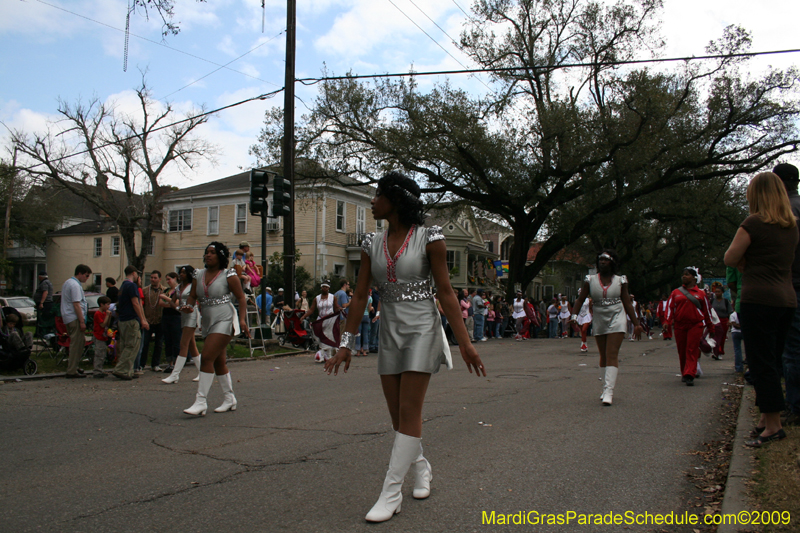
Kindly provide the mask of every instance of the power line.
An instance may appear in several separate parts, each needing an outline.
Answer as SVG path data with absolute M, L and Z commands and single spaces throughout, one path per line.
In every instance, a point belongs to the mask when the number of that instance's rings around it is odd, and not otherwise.
M 280 89 L 267 93 L 262 94 L 224 106 L 179 120 L 172 123 L 151 129 L 147 133 L 152 133 L 166 129 L 188 121 L 218 113 L 224 110 L 257 100 L 265 100 L 285 90 L 281 87 Z M 94 147 L 93 149 L 97 150 L 123 142 L 139 138 L 139 135 L 132 135 L 121 139 Z M 47 161 L 53 163 L 90 152 L 90 149 L 86 149 Z M 44 165 L 46 163 L 40 163 L 26 168 L 29 169 Z
M 472 18 L 467 11 L 464 10 L 456 1 L 457 0 L 452 0 L 452 1 L 458 8 L 460 10 L 470 19 L 472 19 Z
M 462 47 L 433 19 L 417 4 L 412 0 L 408 1 L 413 5 L 445 35 L 450 39 L 452 44 L 460 51 L 463 53 Z M 480 78 L 476 77 L 476 79 L 488 89 L 491 91 L 491 88 Z M 462 67 L 466 68 L 466 66 L 459 62 Z
M 392 0 L 387 0 L 422 32 L 433 42 L 460 65 L 466 69 L 467 67 L 462 63 L 439 43 L 408 15 Z
M 137 38 L 185 55 L 211 64 L 251 78 L 277 87 L 281 87 L 273 82 L 265 80 L 244 72 L 236 70 L 204 58 L 181 50 L 170 46 L 164 43 L 156 41 L 150 39 L 136 34 L 130 33 L 130 35 Z M 50 3 L 40 0 L 35 0 L 42 4 L 62 11 L 106 27 L 125 34 L 125 30 L 91 18 Z
M 744 57 L 751 57 L 792 53 L 799 53 L 800 49 L 786 49 L 782 50 L 743 53 L 707 55 L 703 56 L 692 56 L 669 58 L 632 60 L 601 62 L 572 63 L 549 66 L 529 66 L 452 70 L 416 72 L 390 73 L 380 74 L 358 75 L 332 76 L 316 78 L 304 78 L 295 80 L 306 85 L 312 85 L 324 81 L 331 81 L 378 78 L 383 78 L 461 74 L 511 72 L 523 70 L 542 71 L 551 71 L 570 68 L 583 67 L 615 66 L 656 63 L 681 62 L 715 59 L 728 59 Z
M 249 54 L 272 41 L 286 32 L 281 30 L 278 34 L 241 55 L 205 75 L 162 97 L 161 100 L 163 100 L 202 80 L 244 57 Z

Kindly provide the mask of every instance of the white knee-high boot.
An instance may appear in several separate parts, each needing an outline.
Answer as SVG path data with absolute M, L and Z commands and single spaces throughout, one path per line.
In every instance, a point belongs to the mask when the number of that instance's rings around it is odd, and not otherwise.
M 602 383 L 603 381 L 603 387 L 604 387 L 606 372 L 607 367 L 600 367 L 600 374 L 599 381 L 600 379 Z M 603 392 L 601 392 L 601 394 L 599 398 L 601 401 L 603 398 Z
M 432 479 L 432 469 L 430 464 L 423 455 L 423 449 L 420 439 L 419 454 L 413 464 L 415 475 L 415 484 L 413 492 L 413 497 L 416 499 L 424 499 L 430 496 L 430 486 Z
M 396 434 L 389 466 L 379 499 L 366 516 L 366 520 L 370 522 L 382 522 L 388 520 L 395 514 L 400 512 L 402 500 L 402 483 L 411 464 L 420 454 L 420 438 L 412 437 L 398 432 Z
M 197 416 L 204 416 L 207 411 L 207 399 L 208 393 L 213 383 L 214 377 L 214 373 L 209 373 L 201 372 L 199 377 L 198 390 L 195 402 L 192 406 L 184 411 L 184 413 Z
M 604 405 L 610 406 L 612 403 L 613 393 L 618 372 L 618 367 L 610 366 L 606 367 L 605 382 L 605 386 L 602 400 Z
M 193 358 L 193 362 L 198 370 L 198 376 L 193 379 L 194 382 L 198 382 L 200 377 L 201 367 L 201 354 L 197 354 L 199 355 Z
M 180 373 L 186 362 L 187 358 L 183 356 L 178 356 L 176 359 L 173 370 L 169 377 L 162 379 L 162 382 L 169 384 L 178 382 Z
M 230 372 L 224 375 L 217 375 L 217 378 L 222 388 L 224 396 L 224 403 L 214 410 L 214 411 L 218 413 L 229 411 L 235 411 L 237 407 L 237 401 L 233 393 L 231 375 Z

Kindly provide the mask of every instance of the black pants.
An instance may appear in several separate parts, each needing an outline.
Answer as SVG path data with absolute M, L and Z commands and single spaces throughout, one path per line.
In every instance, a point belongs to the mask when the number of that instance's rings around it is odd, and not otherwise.
M 164 340 L 165 350 L 165 358 L 168 364 L 173 365 L 180 351 L 180 342 L 182 333 L 181 324 L 181 317 L 167 314 L 165 313 L 162 318 L 162 332 Z
M 741 329 L 751 375 L 756 393 L 756 404 L 762 413 L 777 413 L 783 411 L 785 407 L 783 392 L 781 386 L 781 370 L 785 339 L 794 316 L 795 308 L 782 308 L 742 302 L 740 317 Z
M 150 324 L 149 332 L 145 329 L 142 344 L 142 355 L 140 364 L 142 368 L 146 368 L 149 352 L 149 348 L 151 336 L 155 336 L 154 340 L 155 344 L 152 357 L 151 364 L 152 367 L 157 367 L 160 363 L 162 347 L 162 329 L 161 322 L 157 324 Z

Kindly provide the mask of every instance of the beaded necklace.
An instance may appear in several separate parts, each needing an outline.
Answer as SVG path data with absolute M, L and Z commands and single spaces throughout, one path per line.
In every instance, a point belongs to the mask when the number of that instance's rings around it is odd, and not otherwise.
M 215 281 L 222 271 L 222 269 L 220 269 L 211 281 L 210 283 L 206 284 L 205 279 L 207 271 L 208 270 L 203 271 L 202 285 L 204 290 L 205 297 L 209 299 L 209 288 Z
M 387 244 L 387 233 L 389 232 L 384 233 L 383 240 L 383 249 L 387 263 L 387 282 L 397 282 L 396 269 L 396 264 L 406 249 L 415 230 L 416 226 L 414 223 L 410 229 L 402 245 L 393 258 L 389 255 Z
M 598 282 L 601 287 L 602 291 L 602 296 L 603 298 L 607 298 L 607 292 L 613 283 L 614 277 L 614 275 L 612 275 L 611 280 L 607 286 L 603 285 L 603 283 L 599 273 L 597 274 L 598 280 Z

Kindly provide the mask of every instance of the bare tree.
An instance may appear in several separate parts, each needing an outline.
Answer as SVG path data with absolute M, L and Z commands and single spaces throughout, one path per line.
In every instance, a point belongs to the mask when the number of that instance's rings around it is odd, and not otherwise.
M 61 121 L 50 123 L 45 133 L 13 132 L 12 138 L 19 151 L 21 161 L 19 166 L 33 177 L 44 182 L 51 180 L 87 201 L 116 222 L 130 262 L 142 270 L 146 262 L 147 247 L 143 245 L 137 250 L 135 235 L 137 230 L 141 232 L 142 244 L 150 242 L 153 230 L 161 227 L 161 199 L 169 190 L 161 181 L 165 170 L 177 165 L 181 170 L 192 170 L 201 159 L 213 159 L 215 146 L 194 136 L 194 130 L 208 119 L 202 110 L 190 112 L 179 118 L 171 104 L 162 105 L 154 100 L 144 81 L 135 91 L 140 105 L 135 117 L 119 111 L 115 103 L 102 103 L 96 97 L 87 103 L 79 101 L 75 104 L 59 101 L 58 113 L 63 117 Z

